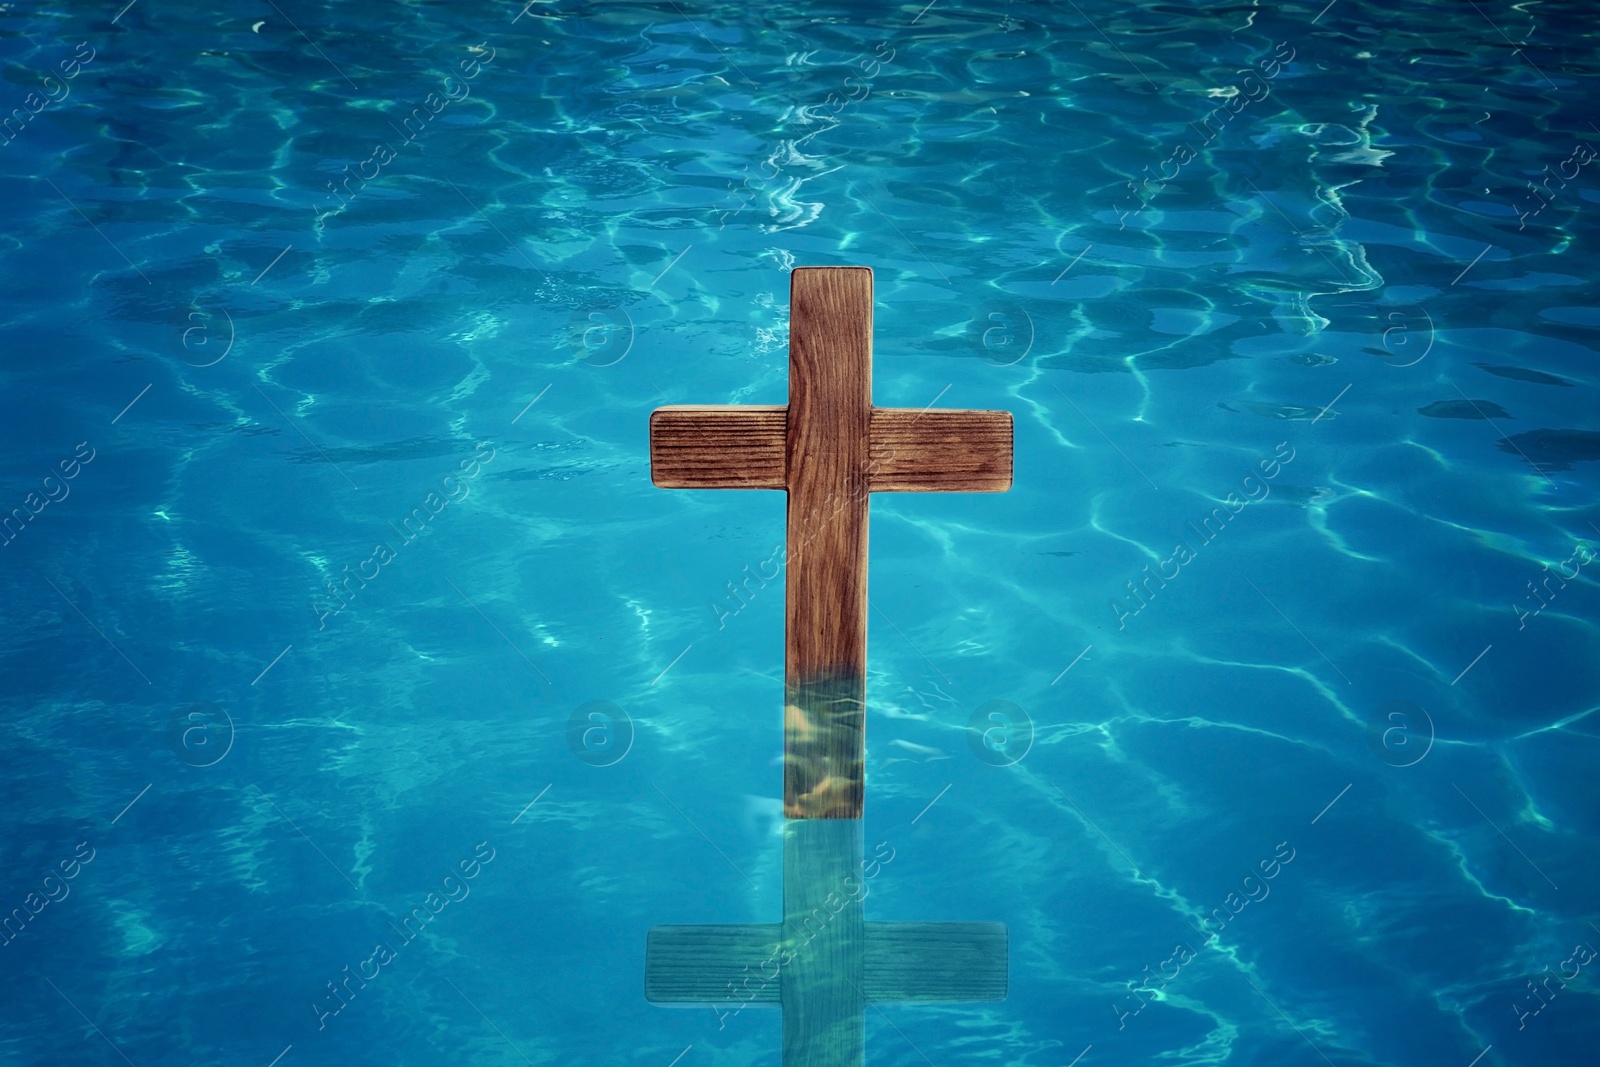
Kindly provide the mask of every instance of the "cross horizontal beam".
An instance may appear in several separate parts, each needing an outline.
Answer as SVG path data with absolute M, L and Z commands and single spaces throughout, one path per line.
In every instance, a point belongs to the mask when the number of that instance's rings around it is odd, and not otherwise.
M 865 922 L 861 991 L 869 1001 L 997 1001 L 1007 997 L 1008 943 L 1005 924 L 994 922 Z M 772 961 L 780 958 L 783 924 L 667 925 L 652 927 L 647 936 L 645 984 L 647 1000 L 654 1003 L 739 1004 L 777 1007 L 784 970 Z M 789 949 L 803 954 L 803 944 Z
M 662 488 L 685 488 L 786 489 L 786 406 L 750 406 L 672 405 L 653 410 L 649 424 L 651 472 L 653 484 Z
M 872 408 L 865 474 L 870 492 L 1004 492 L 1012 485 L 1012 417 L 1008 411 L 953 409 Z M 652 483 L 661 488 L 788 489 L 787 410 L 785 406 L 675 405 L 655 409 L 649 422 Z

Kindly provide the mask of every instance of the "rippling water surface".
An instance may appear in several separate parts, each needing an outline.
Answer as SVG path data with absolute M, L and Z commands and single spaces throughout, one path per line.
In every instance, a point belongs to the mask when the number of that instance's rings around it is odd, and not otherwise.
M 371 3 L 132 3 L 0 9 L 3 368 L 4 747 L 0 749 L 0 1061 L 39 1064 L 779 1064 L 779 1013 L 659 1009 L 643 1000 L 643 938 L 652 924 L 778 921 L 783 587 L 769 576 L 785 525 L 781 493 L 660 491 L 649 481 L 647 415 L 660 404 L 785 402 L 791 268 L 859 263 L 875 270 L 875 403 L 1013 411 L 1016 483 L 1007 495 L 883 494 L 873 500 L 866 841 L 893 849 L 866 905 L 870 919 L 1001 920 L 1010 928 L 1010 996 L 998 1004 L 874 1004 L 866 1021 L 871 1064 L 1547 1065 L 1595 1062 L 1600 932 L 1596 710 L 1600 427 L 1596 401 L 1597 64 L 1592 6 L 1582 3 L 979 4 Z M 1016 706 L 993 732 L 968 729 L 975 710 L 997 699 Z

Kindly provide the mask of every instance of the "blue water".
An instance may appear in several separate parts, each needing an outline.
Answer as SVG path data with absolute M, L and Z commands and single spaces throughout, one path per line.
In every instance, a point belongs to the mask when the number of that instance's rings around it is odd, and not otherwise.
M 7 1064 L 778 1065 L 779 1013 L 663 1009 L 643 1000 L 644 935 L 653 924 L 779 920 L 782 582 L 729 592 L 783 543 L 782 493 L 661 491 L 649 481 L 647 416 L 663 403 L 784 403 L 790 268 L 855 263 L 875 270 L 875 403 L 1013 411 L 1016 485 L 1007 495 L 884 494 L 873 500 L 866 843 L 894 850 L 865 903 L 869 919 L 1000 920 L 1010 929 L 1010 996 L 997 1004 L 877 1004 L 867 1014 L 868 1062 L 886 1065 L 1538 1065 L 1596 1063 L 1600 880 L 1596 726 L 1600 423 L 1595 402 L 1599 201 L 1593 7 L 1582 3 L 901 4 L 189 4 L 142 1 L 4 8 L 3 276 L 4 744 L 0 749 L 0 1062 Z M 991 700 L 1020 708 L 987 734 L 968 723 Z

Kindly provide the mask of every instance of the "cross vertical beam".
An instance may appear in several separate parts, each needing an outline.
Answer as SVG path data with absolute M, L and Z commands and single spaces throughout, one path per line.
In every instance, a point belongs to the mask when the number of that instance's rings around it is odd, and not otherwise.
M 854 819 L 862 814 L 867 608 L 863 579 L 867 572 L 870 481 L 868 466 L 871 429 L 872 273 L 865 267 L 793 271 L 791 287 L 790 389 L 786 434 L 788 506 L 785 684 L 785 816 L 792 818 Z

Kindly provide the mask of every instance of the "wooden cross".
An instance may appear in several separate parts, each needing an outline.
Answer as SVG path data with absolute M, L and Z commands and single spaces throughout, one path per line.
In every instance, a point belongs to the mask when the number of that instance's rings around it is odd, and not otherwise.
M 866 267 L 796 268 L 791 275 L 790 389 L 788 406 L 673 406 L 656 409 L 650 420 L 651 476 L 663 488 L 787 489 L 787 493 L 784 811 L 788 818 L 861 818 L 863 803 L 864 725 L 867 613 L 867 540 L 869 493 L 891 491 L 1004 492 L 1012 482 L 1012 421 L 1009 411 L 876 408 L 871 403 L 872 272 Z
M 657 926 L 647 941 L 646 997 L 655 1003 L 776 1004 L 783 1008 L 783 1067 L 855 1067 L 864 1063 L 864 1007 L 875 1000 L 1003 1000 L 1008 960 L 1005 927 L 997 923 L 866 923 L 862 911 L 868 866 L 860 860 L 863 800 L 869 495 L 881 491 L 1005 492 L 1012 480 L 1012 421 L 1006 411 L 873 408 L 871 401 L 872 273 L 865 267 L 796 268 L 791 275 L 790 390 L 788 406 L 673 406 L 656 409 L 650 420 L 651 479 L 659 487 L 777 489 L 788 491 L 786 560 L 784 918 L 781 924 Z

